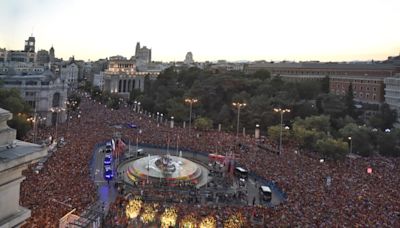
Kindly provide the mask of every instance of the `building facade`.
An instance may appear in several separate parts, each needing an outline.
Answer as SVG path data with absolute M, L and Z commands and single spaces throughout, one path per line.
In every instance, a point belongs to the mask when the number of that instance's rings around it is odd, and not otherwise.
M 391 109 L 393 109 L 397 111 L 398 121 L 397 125 L 400 125 L 400 74 L 399 74 L 394 77 L 389 77 L 384 79 L 385 89 L 385 102 L 389 105 Z
M 60 76 L 61 80 L 66 82 L 69 87 L 73 89 L 77 88 L 78 84 L 78 80 L 79 72 L 78 65 L 74 62 L 69 63 L 69 64 L 61 66 L 60 72 Z
M 147 48 L 146 46 L 140 47 L 140 43 L 138 42 L 137 41 L 135 52 L 136 64 L 139 65 L 143 65 L 151 63 L 151 57 L 152 59 L 151 52 L 152 52 L 151 49 Z
M 104 73 L 103 77 L 104 81 L 104 85 L 103 90 L 112 93 L 117 93 L 117 94 L 127 98 L 130 92 L 135 89 L 144 90 L 144 76 L 136 75 L 136 65 L 134 60 L 128 60 L 121 56 L 114 56 L 116 57 L 111 57 L 108 65 L 108 69 Z
M 67 90 L 68 86 L 58 78 L 50 71 L 47 71 L 41 74 L 31 75 L 0 75 L 0 78 L 3 82 L 3 88 L 15 88 L 19 90 L 23 99 L 29 104 L 30 104 L 38 117 L 44 121 L 38 124 L 48 126 L 57 124 L 55 122 L 61 123 L 65 121 L 67 117 L 66 112 Z M 51 112 L 52 108 L 57 108 L 59 112 Z
M 277 63 L 272 63 L 262 62 L 260 63 L 253 63 L 245 66 L 245 73 L 253 73 L 259 70 L 268 70 L 272 76 L 280 76 L 284 79 L 295 81 L 302 80 L 321 80 L 327 76 L 329 77 L 330 83 L 330 92 L 334 94 L 343 95 L 347 93 L 350 83 L 352 85 L 355 101 L 373 104 L 381 104 L 385 101 L 384 90 L 384 78 L 394 76 L 400 69 L 396 66 L 392 64 L 374 63 L 320 63 L 316 62 L 296 63 L 287 62 Z

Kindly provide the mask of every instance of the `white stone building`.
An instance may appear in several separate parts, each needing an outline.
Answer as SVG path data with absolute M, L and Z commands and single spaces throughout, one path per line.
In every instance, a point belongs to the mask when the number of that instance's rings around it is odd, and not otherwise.
M 66 120 L 66 112 L 67 90 L 68 86 L 60 80 L 60 78 L 55 77 L 53 73 L 49 71 L 47 71 L 41 74 L 27 75 L 0 75 L 0 79 L 3 80 L 3 88 L 15 88 L 19 90 L 23 99 L 31 105 L 33 109 L 43 122 L 39 123 L 48 126 L 56 123 L 57 119 L 59 124 Z M 58 107 L 59 113 L 51 112 L 51 108 L 55 107 Z
M 75 62 L 71 62 L 70 64 L 65 65 L 61 67 L 60 72 L 60 76 L 61 80 L 65 81 L 69 87 L 73 88 L 77 88 L 78 82 L 79 69 L 77 64 Z
M 397 126 L 400 126 L 400 74 L 398 74 L 394 77 L 388 77 L 384 79 L 385 89 L 385 102 L 389 105 L 391 109 L 397 110 L 398 120 Z

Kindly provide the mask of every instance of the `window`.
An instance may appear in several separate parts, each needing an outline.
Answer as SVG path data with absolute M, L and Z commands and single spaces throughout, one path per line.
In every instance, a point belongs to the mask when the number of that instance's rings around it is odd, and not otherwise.
M 373 87 L 373 91 L 375 92 L 376 91 L 376 87 Z
M 37 85 L 37 81 L 27 81 L 26 80 L 25 85 Z

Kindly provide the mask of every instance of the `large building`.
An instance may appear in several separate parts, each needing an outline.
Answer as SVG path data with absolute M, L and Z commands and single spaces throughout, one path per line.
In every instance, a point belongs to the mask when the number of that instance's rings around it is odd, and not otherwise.
M 68 86 L 51 72 L 49 71 L 42 72 L 44 73 L 26 75 L 10 74 L 0 75 L 0 78 L 3 82 L 3 88 L 15 88 L 19 90 L 22 98 L 31 105 L 39 119 L 44 121 L 38 124 L 48 125 L 53 125 L 57 122 L 64 122 L 66 119 L 66 112 L 67 90 Z
M 39 50 L 36 55 L 36 64 L 39 65 L 45 65 L 49 63 L 50 62 L 50 58 L 49 53 L 47 50 Z
M 79 72 L 78 65 L 73 61 L 69 62 L 71 63 L 61 66 L 60 71 L 60 78 L 61 80 L 66 82 L 69 87 L 73 89 L 77 88 L 78 84 L 78 76 Z
M 143 65 L 151 63 L 151 49 L 147 48 L 146 46 L 140 47 L 140 43 L 138 42 L 137 41 L 135 52 L 136 64 L 139 65 Z
M 245 68 L 245 73 L 253 73 L 259 70 L 268 70 L 272 76 L 281 76 L 283 79 L 295 81 L 302 80 L 320 80 L 329 75 L 330 81 L 330 92 L 336 94 L 344 95 L 348 90 L 350 84 L 352 84 L 355 100 L 363 103 L 380 104 L 384 102 L 384 78 L 392 76 L 399 72 L 400 68 L 393 64 L 371 63 L 324 63 L 314 62 L 296 63 L 288 62 L 276 63 L 260 62 L 246 65 Z
M 7 121 L 12 118 L 12 114 L 6 110 L 0 108 L 0 227 L 3 228 L 19 227 L 32 215 L 30 210 L 19 205 L 20 201 L 20 184 L 25 178 L 22 174 L 23 170 L 27 169 L 29 165 L 36 162 L 47 155 L 47 148 L 34 144 L 16 140 L 16 131 L 7 126 Z
M 36 59 L 35 46 L 35 38 L 31 36 L 25 42 L 24 50 L 11 50 L 7 51 L 6 49 L 0 49 L 0 62 L 17 62 L 34 63 Z
M 43 73 L 46 69 L 42 66 L 37 66 L 33 63 L 17 62 L 6 62 L 4 63 L 0 63 L 0 75 L 8 74 L 11 75 L 15 75 L 13 74 L 20 75 L 39 74 Z
M 138 89 L 142 91 L 144 90 L 144 76 L 136 75 L 136 65 L 134 60 L 128 60 L 124 57 L 120 56 L 115 56 L 110 58 L 108 65 L 108 69 L 104 73 L 104 86 L 103 90 L 112 93 L 116 93 L 124 97 L 129 97 L 129 92 L 135 89 Z
M 384 79 L 385 87 L 385 102 L 389 105 L 391 109 L 393 109 L 397 111 L 398 119 L 398 123 L 400 126 L 400 74 L 398 74 L 394 77 L 389 77 Z

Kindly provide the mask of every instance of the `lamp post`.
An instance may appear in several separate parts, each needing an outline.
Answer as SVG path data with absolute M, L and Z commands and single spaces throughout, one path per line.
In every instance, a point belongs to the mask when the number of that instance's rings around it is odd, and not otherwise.
M 350 136 L 349 135 L 348 139 L 350 142 L 350 146 L 349 151 L 350 149 L 350 155 L 352 152 L 352 137 Z
M 32 117 L 30 117 L 26 119 L 27 121 L 32 123 L 33 136 L 32 137 L 32 143 L 35 143 L 35 137 L 36 131 L 35 126 L 36 120 L 36 116 Z
M 64 108 L 58 107 L 54 107 L 49 110 L 53 113 L 56 113 L 56 124 L 55 139 L 57 143 L 57 139 L 58 123 L 58 113 L 59 113 L 65 110 Z
M 238 111 L 237 122 L 237 127 L 236 138 L 238 138 L 239 132 L 240 116 L 240 111 L 241 107 L 245 107 L 247 105 L 246 103 L 234 102 L 231 104 L 236 107 Z
M 174 118 L 172 115 L 170 123 L 170 128 L 174 128 Z
M 192 111 L 192 107 L 193 103 L 197 103 L 198 101 L 198 99 L 192 98 L 187 98 L 186 100 L 185 98 L 185 103 L 189 103 L 190 104 L 190 108 L 189 123 L 189 136 L 191 132 L 191 127 Z
M 134 104 L 134 112 L 137 112 L 137 101 L 135 99 Z
M 256 124 L 255 133 L 255 139 L 259 139 L 260 137 L 260 128 L 259 130 L 260 125 L 258 124 Z
M 278 108 L 274 108 L 274 112 L 279 112 L 280 114 L 281 119 L 280 122 L 280 135 L 279 152 L 279 156 L 282 152 L 282 137 L 283 121 L 283 114 L 286 112 L 290 112 L 290 109 L 284 109 Z

